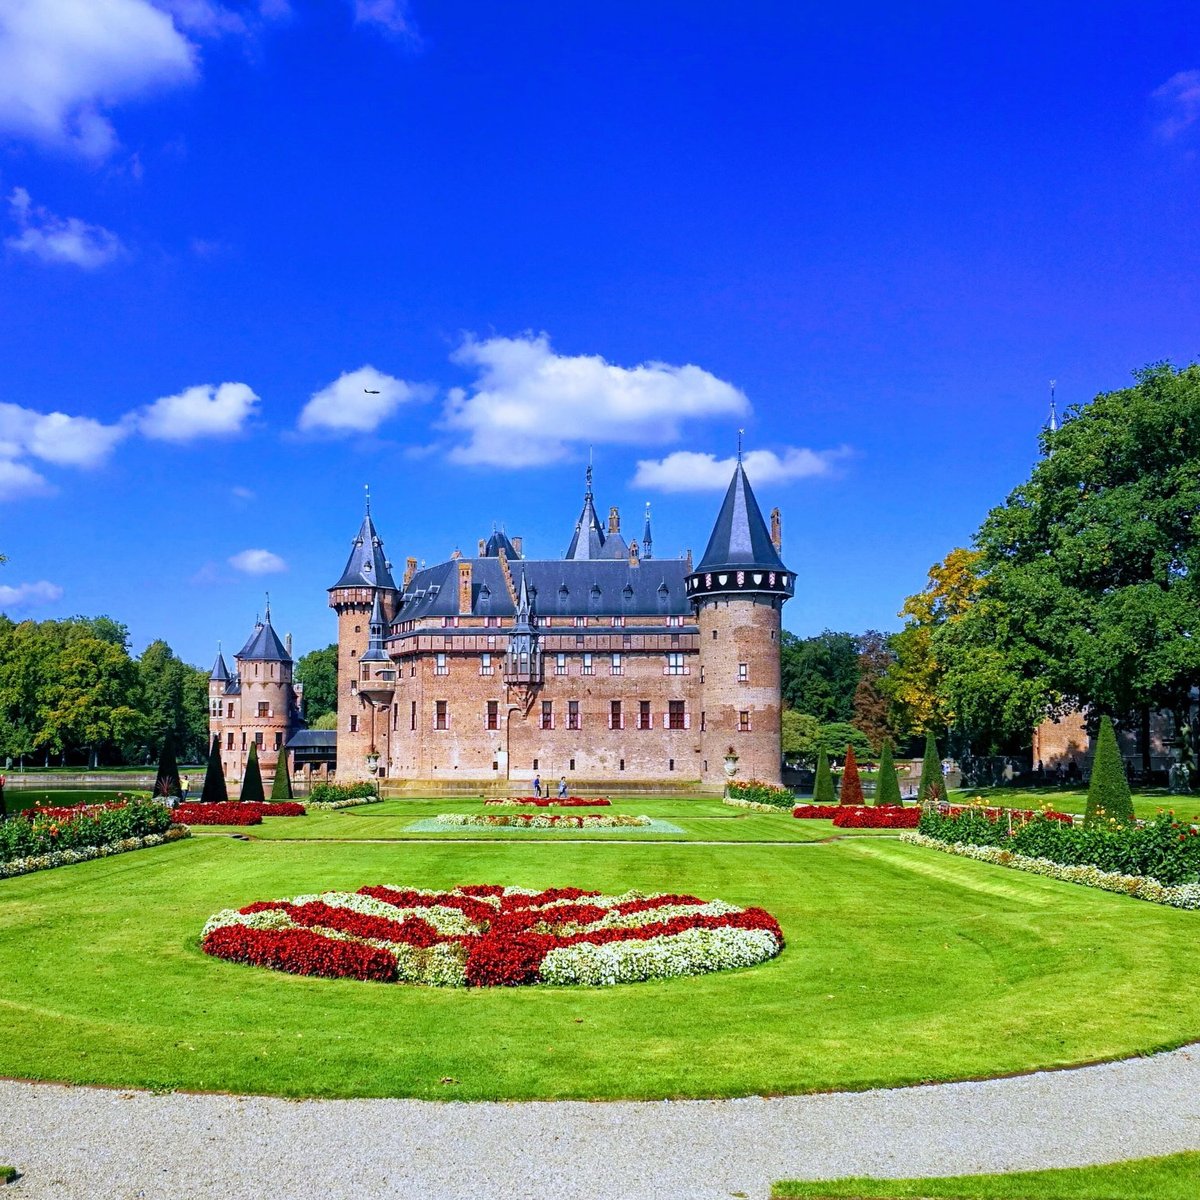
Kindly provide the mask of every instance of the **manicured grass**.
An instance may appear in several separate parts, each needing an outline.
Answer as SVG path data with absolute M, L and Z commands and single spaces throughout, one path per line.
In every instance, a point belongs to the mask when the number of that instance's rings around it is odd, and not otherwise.
M 767 845 L 637 842 L 253 841 L 198 837 L 160 848 L 0 882 L 0 1074 L 145 1087 L 182 1087 L 291 1095 L 389 1095 L 446 1098 L 658 1097 L 788 1093 L 973 1077 L 1135 1053 L 1181 1044 L 1200 1034 L 1199 916 L 936 854 L 886 838 Z M 445 990 L 300 978 L 215 960 L 201 953 L 197 938 L 208 915 L 253 901 L 380 882 L 435 888 L 480 883 L 690 892 L 770 909 L 781 922 L 789 943 L 780 957 L 755 969 L 603 989 L 546 988 Z M 317 818 L 271 819 L 300 826 Z
M 951 794 L 953 803 L 968 803 L 978 795 L 990 805 L 1036 810 L 1049 803 L 1056 811 L 1083 814 L 1086 808 L 1087 788 L 1063 789 L 1049 787 L 1029 789 L 993 788 L 962 789 Z M 1133 793 L 1135 816 L 1149 820 L 1161 809 L 1173 809 L 1181 821 L 1200 821 L 1200 794 L 1173 795 L 1162 788 Z
M 243 828 L 216 826 L 203 829 L 229 833 L 236 832 L 268 840 L 285 839 L 474 840 L 483 841 L 508 839 L 558 841 L 569 838 L 643 841 L 649 839 L 678 841 L 739 842 L 811 842 L 842 835 L 895 836 L 895 830 L 836 830 L 829 820 L 797 820 L 787 811 L 760 813 L 723 804 L 717 799 L 617 798 L 609 808 L 540 810 L 513 806 L 485 806 L 481 800 L 468 798 L 406 799 L 326 812 L 311 812 L 304 818 L 267 818 L 261 826 Z M 672 823 L 682 832 L 623 830 L 520 830 L 453 828 L 440 833 L 413 831 L 408 826 L 445 812 L 511 814 L 529 811 L 646 815 Z
M 114 800 L 118 794 L 133 796 L 149 797 L 150 791 L 118 788 L 106 789 L 90 789 L 78 788 L 47 790 L 27 787 L 17 788 L 9 786 L 4 789 L 4 802 L 7 812 L 14 813 L 35 806 L 57 806 L 68 807 L 81 804 L 93 804 Z
M 953 1200 L 1193 1200 L 1200 1192 L 1200 1153 L 1192 1152 L 1101 1166 L 1005 1174 L 898 1180 L 860 1178 L 818 1182 L 785 1181 L 772 1187 L 772 1198 L 807 1198 L 811 1200 L 832 1200 L 837 1197 L 871 1200 L 902 1197 Z

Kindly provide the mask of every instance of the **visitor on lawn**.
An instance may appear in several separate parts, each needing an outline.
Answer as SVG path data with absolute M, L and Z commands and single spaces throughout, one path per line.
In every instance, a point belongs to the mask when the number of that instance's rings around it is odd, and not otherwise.
M 565 776 L 560 778 L 558 789 L 558 798 L 563 799 L 567 798 L 568 792 L 567 781 Z
M 535 775 L 533 782 L 533 791 L 535 798 L 541 798 L 541 786 L 540 775 Z

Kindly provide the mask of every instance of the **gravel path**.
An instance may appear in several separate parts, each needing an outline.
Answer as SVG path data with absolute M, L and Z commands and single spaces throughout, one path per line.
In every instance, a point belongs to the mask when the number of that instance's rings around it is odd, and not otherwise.
M 5 1200 L 55 1197 L 254 1200 L 411 1198 L 425 1200 L 672 1200 L 765 1199 L 773 1179 L 846 1175 L 917 1176 L 1088 1164 L 1200 1148 L 1200 1044 L 1169 1053 L 1112 1064 L 998 1080 L 869 1092 L 726 1101 L 479 1104 L 389 1100 L 325 1101 L 133 1092 L 0 1081 L 0 1160 L 19 1167 L 24 1177 L 4 1193 Z

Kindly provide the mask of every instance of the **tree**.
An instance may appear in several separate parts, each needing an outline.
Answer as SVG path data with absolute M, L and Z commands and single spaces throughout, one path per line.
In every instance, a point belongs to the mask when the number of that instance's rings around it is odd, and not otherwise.
M 839 797 L 839 803 L 845 805 L 862 806 L 864 802 L 862 787 L 855 757 L 854 745 L 846 746 L 846 754 L 843 770 L 841 787 Z
M 209 753 L 203 787 L 200 799 L 204 803 L 224 803 L 228 801 L 228 795 L 220 752 L 220 741 L 218 736 L 214 735 Z
M 895 657 L 880 688 L 890 701 L 899 733 L 915 735 L 946 728 L 950 720 L 950 712 L 942 688 L 945 665 L 938 653 L 935 635 L 941 628 L 962 618 L 984 585 L 979 570 L 983 556 L 981 551 L 956 548 L 930 569 L 925 589 L 905 600 L 899 615 L 906 619 L 903 629 L 892 637 L 890 647 Z
M 271 800 L 276 801 L 288 801 L 294 799 L 294 794 L 289 770 L 286 750 L 280 749 L 271 791 Z
M 1089 827 L 1105 824 L 1110 819 L 1129 825 L 1135 820 L 1131 793 L 1119 747 L 1111 719 L 1106 715 L 1101 717 L 1088 790 L 1084 826 Z
M 336 712 L 329 712 L 324 714 L 311 723 L 309 728 L 320 730 L 332 731 L 338 729 L 338 720 Z
M 836 722 L 820 726 L 820 746 L 829 757 L 843 756 L 848 745 L 853 746 L 857 755 L 864 760 L 870 760 L 872 752 L 869 740 L 863 732 L 847 722 Z
M 158 639 L 148 645 L 137 662 L 141 710 L 145 716 L 145 738 L 151 746 L 161 743 L 163 738 L 170 735 L 185 761 L 200 761 L 208 742 L 208 681 L 206 673 L 185 663 L 177 657 L 165 641 Z
M 783 697 L 790 707 L 818 718 L 823 723 L 849 721 L 853 713 L 854 696 L 859 680 L 858 649 L 853 634 L 826 631 L 817 636 L 803 639 L 784 631 L 781 644 L 781 676 Z
M 302 685 L 305 717 L 310 727 L 317 727 L 315 723 L 324 716 L 337 711 L 337 643 L 304 655 L 298 660 L 295 671 L 296 682 Z
M 818 754 L 814 785 L 813 802 L 818 804 L 827 803 L 831 804 L 836 803 L 837 798 L 826 752 L 822 746 Z
M 1172 711 L 1178 727 L 1186 717 L 1190 689 L 1200 675 L 1200 643 L 1194 618 L 1200 604 L 1200 444 L 1200 365 L 1180 369 L 1161 363 L 1135 373 L 1135 386 L 1099 395 L 1090 404 L 1072 407 L 1058 431 L 1043 434 L 1042 455 L 1027 481 L 988 514 L 975 538 L 984 586 L 971 603 L 960 629 L 938 631 L 934 650 L 951 664 L 947 680 L 956 710 L 996 738 L 1025 732 L 1048 712 L 1072 707 L 1130 717 L 1147 733 L 1149 710 Z M 1142 736 L 1143 767 L 1149 769 L 1149 738 Z
M 917 799 L 920 804 L 948 799 L 948 793 L 941 767 L 941 760 L 932 730 L 926 733 L 926 742 Z
M 243 802 L 262 803 L 266 801 L 257 752 L 257 746 L 256 742 L 251 743 L 239 799 Z
M 883 745 L 893 734 L 890 703 L 884 688 L 885 679 L 896 658 L 888 637 L 876 630 L 868 630 L 856 639 L 858 651 L 857 662 L 859 677 L 853 698 L 853 725 L 865 733 L 871 744 L 872 752 L 877 754 Z
M 876 806 L 901 806 L 903 802 L 898 779 L 893 759 L 892 747 L 890 741 L 884 740 L 877 774 L 874 802 Z
M 812 762 L 819 751 L 821 726 L 817 718 L 785 707 L 781 715 L 782 753 L 785 760 L 797 760 L 803 762 Z
M 162 742 L 157 772 L 152 795 L 167 800 L 178 800 L 182 794 L 180 776 L 171 738 L 168 734 Z

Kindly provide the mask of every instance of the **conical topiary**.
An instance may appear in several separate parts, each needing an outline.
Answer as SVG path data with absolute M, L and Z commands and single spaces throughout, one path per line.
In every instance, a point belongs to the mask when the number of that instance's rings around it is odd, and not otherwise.
M 926 743 L 918 792 L 918 803 L 934 802 L 947 799 L 948 795 L 941 767 L 941 761 L 933 731 L 927 731 Z
M 853 745 L 848 745 L 843 769 L 842 782 L 839 797 L 839 803 L 843 805 L 862 806 L 864 802 L 862 787 L 855 756 Z
M 200 799 L 202 803 L 228 803 L 228 795 L 222 761 L 220 755 L 220 736 L 214 735 L 208 759 L 203 787 Z
M 874 801 L 876 806 L 901 806 L 903 802 L 898 779 L 894 764 L 890 740 L 885 738 L 883 744 L 877 777 Z
M 160 758 L 153 791 L 154 797 L 169 801 L 180 799 L 182 792 L 179 773 L 170 733 L 164 736 L 160 752 Z
M 1131 793 L 1113 725 L 1106 714 L 1101 719 L 1094 755 L 1087 797 L 1085 820 L 1086 827 L 1104 823 L 1110 819 L 1126 824 L 1133 823 L 1134 815 Z
M 276 801 L 291 801 L 294 797 L 292 783 L 288 767 L 287 752 L 281 748 L 278 759 L 271 792 L 271 800 Z
M 251 743 L 240 795 L 240 801 L 261 803 L 265 802 L 264 789 L 258 760 L 256 743 Z
M 814 787 L 813 802 L 818 804 L 825 803 L 836 804 L 837 798 L 826 752 L 822 747 L 819 752 Z

